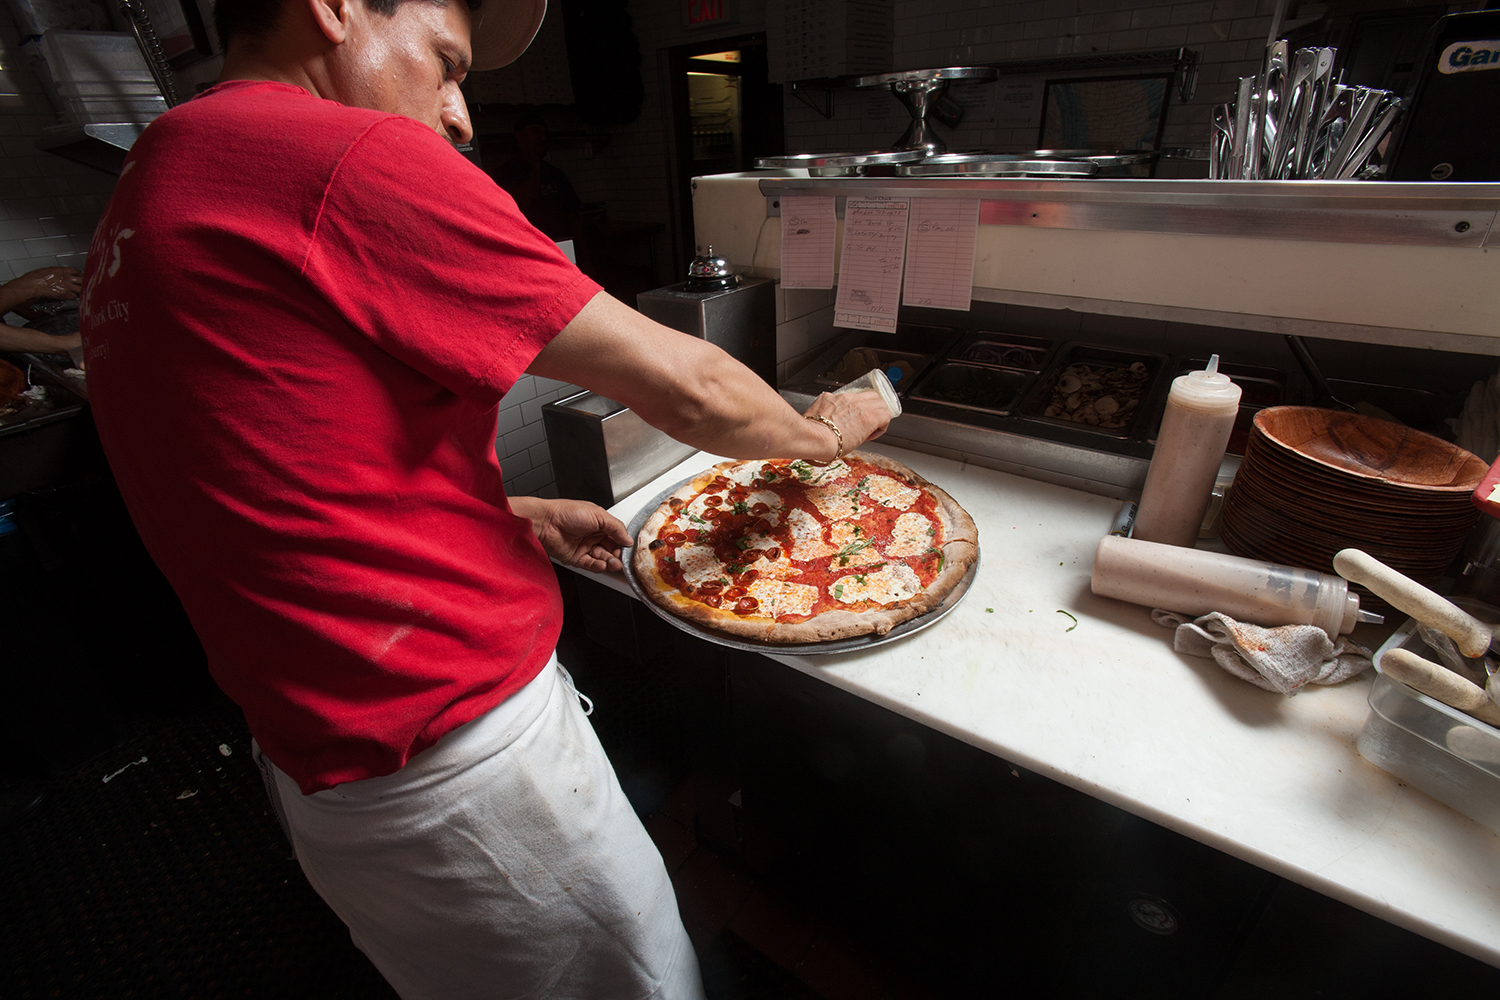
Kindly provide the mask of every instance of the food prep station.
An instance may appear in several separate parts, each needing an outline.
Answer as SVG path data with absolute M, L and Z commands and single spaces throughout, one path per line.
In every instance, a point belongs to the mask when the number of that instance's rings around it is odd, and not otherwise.
M 1214 355 L 1245 392 L 1235 435 L 1220 474 L 1231 484 L 1250 420 L 1265 406 L 1353 404 L 1447 439 L 1471 389 L 1500 365 L 1500 276 L 1492 249 L 1500 185 L 1395 185 L 1363 183 L 813 177 L 789 170 L 699 178 L 694 181 L 698 239 L 755 281 L 780 277 L 778 198 L 796 192 L 855 197 L 963 197 L 980 199 L 972 307 L 966 312 L 904 307 L 894 335 L 839 328 L 832 323 L 833 291 L 777 289 L 779 392 L 797 408 L 877 367 L 894 380 L 904 411 L 871 449 L 894 456 L 949 491 L 979 522 L 982 564 L 965 600 L 937 626 L 878 648 L 829 656 L 758 654 L 821 688 L 829 687 L 1078 793 L 1486 962 L 1500 966 L 1500 859 L 1495 832 L 1361 756 L 1356 746 L 1365 727 L 1396 724 L 1372 712 L 1377 673 L 1284 699 L 1172 650 L 1171 634 L 1151 621 L 1148 609 L 1090 594 L 1092 553 L 1125 501 L 1140 496 L 1170 380 Z M 607 496 L 627 524 L 652 497 L 717 458 L 700 453 Z M 1359 626 L 1353 638 L 1376 650 L 1402 623 Z M 580 573 L 628 599 L 624 580 Z M 1203 546 L 1222 546 L 1207 522 Z

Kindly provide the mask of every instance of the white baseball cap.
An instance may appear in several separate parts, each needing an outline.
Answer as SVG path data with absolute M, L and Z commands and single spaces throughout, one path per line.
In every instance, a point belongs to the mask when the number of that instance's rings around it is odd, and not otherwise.
M 546 0 L 483 0 L 479 7 L 471 12 L 471 71 L 480 71 L 496 69 L 507 65 L 519 58 L 534 38 L 546 13 Z

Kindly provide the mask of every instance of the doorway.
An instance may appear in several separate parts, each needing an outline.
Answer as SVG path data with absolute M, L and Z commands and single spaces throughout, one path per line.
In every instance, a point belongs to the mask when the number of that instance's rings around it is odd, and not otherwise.
M 679 205 L 677 244 L 681 249 L 675 273 L 685 274 L 687 261 L 702 248 L 695 248 L 691 182 L 693 177 L 753 169 L 755 158 L 784 154 L 784 117 L 781 85 L 768 82 L 767 54 L 765 34 L 716 39 L 674 48 L 667 52 L 675 149 L 674 201 Z

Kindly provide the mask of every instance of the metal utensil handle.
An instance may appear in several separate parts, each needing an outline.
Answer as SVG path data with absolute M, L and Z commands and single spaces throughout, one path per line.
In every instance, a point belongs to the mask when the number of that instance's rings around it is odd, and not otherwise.
M 1333 568 L 1346 580 L 1363 585 L 1398 609 L 1427 624 L 1453 639 L 1465 657 L 1478 658 L 1487 652 L 1494 634 L 1494 628 L 1479 621 L 1446 599 L 1363 551 L 1355 548 L 1346 548 L 1335 554 Z
M 118 7 L 130 23 L 151 73 L 169 108 L 174 107 L 179 103 L 174 77 L 162 49 L 157 35 L 146 11 L 137 0 L 118 0 Z

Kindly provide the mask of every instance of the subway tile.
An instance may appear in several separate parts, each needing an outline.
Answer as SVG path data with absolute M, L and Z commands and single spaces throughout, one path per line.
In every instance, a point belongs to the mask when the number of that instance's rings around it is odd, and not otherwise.
M 778 325 L 776 335 L 776 355 L 778 361 L 785 361 L 806 351 L 809 347 L 808 334 L 808 317 L 803 316 Z
M 554 484 L 555 479 L 550 465 L 533 469 L 518 476 L 514 482 L 507 487 L 507 493 L 511 495 L 524 496 L 536 495 L 539 491 Z
M 1234 20 L 1230 26 L 1230 32 L 1231 38 L 1244 38 L 1258 49 L 1262 47 L 1269 33 L 1272 19 L 1263 15 Z
M 516 430 L 523 426 L 525 422 L 519 405 L 501 406 L 498 412 L 497 437 Z
M 54 236 L 46 237 L 29 238 L 24 240 L 27 252 L 33 256 L 55 255 L 75 252 L 70 236 Z
M 500 406 L 518 405 L 535 397 L 536 393 L 536 378 L 529 375 L 521 375 L 510 389 L 502 398 Z
M 551 464 L 551 460 L 549 443 L 545 439 L 542 443 L 534 446 L 528 450 L 528 454 L 534 467 Z
M 1164 26 L 1171 22 L 1171 7 L 1140 7 L 1131 11 L 1131 27 L 1138 28 L 1148 28 Z
M 1221 22 L 1188 24 L 1188 43 L 1195 45 L 1226 41 L 1229 37 L 1229 27 L 1227 23 Z
M 528 451 L 524 450 L 518 452 L 501 454 L 497 450 L 497 456 L 500 462 L 503 480 L 507 485 L 525 473 L 530 471 L 535 467 L 530 458 Z
M 16 241 L 46 236 L 39 219 L 33 218 L 13 218 L 5 221 L 0 221 L 0 240 Z
M 1187 39 L 1187 27 L 1182 25 L 1171 25 L 1148 29 L 1146 44 L 1148 48 L 1174 48 L 1186 45 Z
M 1112 33 L 1109 37 L 1108 51 L 1126 51 L 1144 48 L 1146 43 L 1146 32 L 1143 28 Z
M 552 401 L 544 395 L 536 397 L 521 404 L 521 410 L 524 424 L 530 424 L 543 420 L 542 407 Z
M 505 454 L 513 454 L 524 450 L 545 440 L 545 434 L 544 425 L 539 421 L 525 426 L 504 436 Z
M 1129 28 L 1131 16 L 1129 11 L 1112 11 L 1092 15 L 1092 28 L 1094 32 L 1113 32 Z
M 1257 12 L 1257 0 L 1215 0 L 1210 18 L 1215 21 L 1222 21 L 1255 16 Z

